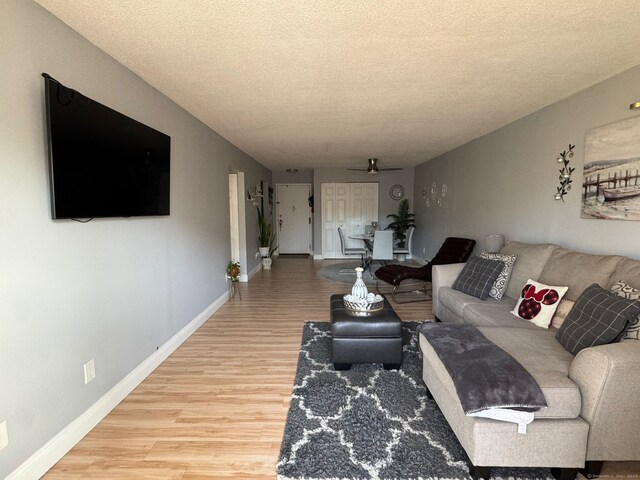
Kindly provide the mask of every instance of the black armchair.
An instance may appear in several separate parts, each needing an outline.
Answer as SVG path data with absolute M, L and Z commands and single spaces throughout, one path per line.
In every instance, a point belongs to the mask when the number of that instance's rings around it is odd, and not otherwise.
M 393 286 L 392 295 L 393 300 L 398 303 L 407 303 L 413 301 L 421 301 L 430 299 L 427 292 L 428 288 L 427 284 L 431 282 L 432 270 L 432 265 L 440 265 L 466 262 L 475 247 L 476 241 L 472 239 L 461 238 L 457 237 L 448 237 L 432 260 L 427 264 L 421 267 L 410 267 L 403 265 L 394 264 L 381 267 L 374 273 L 377 278 L 376 284 L 376 288 L 380 293 L 380 281 L 381 281 Z M 397 291 L 401 284 L 404 280 L 417 280 L 422 282 L 422 288 L 410 290 L 423 293 L 418 299 L 402 300 L 398 300 L 396 295 L 402 292 Z

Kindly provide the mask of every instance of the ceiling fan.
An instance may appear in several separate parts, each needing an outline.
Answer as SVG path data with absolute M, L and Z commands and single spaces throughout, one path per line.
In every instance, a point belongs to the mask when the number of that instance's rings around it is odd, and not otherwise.
M 347 170 L 366 172 L 368 174 L 376 174 L 382 171 L 395 171 L 404 170 L 401 168 L 378 168 L 377 164 L 378 158 L 368 158 L 368 167 L 365 169 L 358 169 L 348 168 Z

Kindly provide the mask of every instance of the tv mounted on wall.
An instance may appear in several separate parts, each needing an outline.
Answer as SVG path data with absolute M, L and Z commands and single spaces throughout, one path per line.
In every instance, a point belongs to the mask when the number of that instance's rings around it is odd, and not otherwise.
M 44 72 L 45 81 L 47 126 L 48 132 L 52 219 L 84 219 L 89 218 L 169 215 L 170 165 L 170 137 L 64 86 Z

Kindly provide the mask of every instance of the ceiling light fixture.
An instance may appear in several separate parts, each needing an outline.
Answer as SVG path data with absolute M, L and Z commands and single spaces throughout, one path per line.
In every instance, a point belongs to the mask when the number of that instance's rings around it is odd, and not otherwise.
M 640 108 L 640 101 L 638 101 L 631 104 L 630 104 L 629 108 L 633 110 L 633 109 L 637 109 Z
M 347 170 L 366 172 L 368 174 L 376 174 L 382 171 L 398 171 L 403 169 L 401 168 L 379 168 L 377 165 L 378 158 L 368 158 L 368 167 L 365 169 L 361 169 L 347 168 Z
M 298 169 L 296 168 L 287 168 L 286 171 L 288 173 L 297 173 L 298 171 Z

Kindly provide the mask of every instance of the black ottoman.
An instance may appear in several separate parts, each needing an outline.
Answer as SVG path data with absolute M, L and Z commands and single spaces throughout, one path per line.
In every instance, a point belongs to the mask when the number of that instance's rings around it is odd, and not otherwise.
M 344 307 L 342 294 L 331 295 L 330 304 L 330 313 L 332 340 L 332 359 L 336 370 L 346 370 L 354 363 L 383 363 L 386 369 L 398 369 L 402 361 L 402 335 L 401 320 L 386 299 L 382 310 L 366 316 L 357 316 Z

